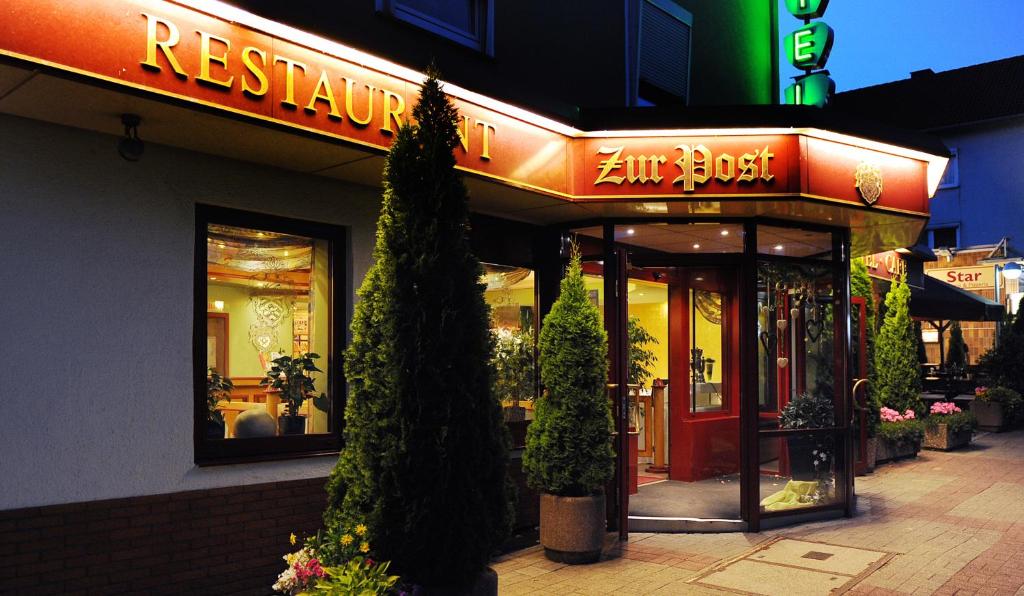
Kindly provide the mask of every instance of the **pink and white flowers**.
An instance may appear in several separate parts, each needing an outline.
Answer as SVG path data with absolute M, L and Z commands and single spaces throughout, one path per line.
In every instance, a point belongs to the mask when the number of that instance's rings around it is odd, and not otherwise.
M 297 594 L 314 584 L 317 579 L 324 577 L 325 571 L 318 560 L 307 546 L 294 553 L 287 554 L 283 557 L 289 566 L 279 576 L 273 587 L 275 591 L 287 594 Z
M 937 402 L 932 404 L 930 410 L 930 414 L 935 415 L 949 415 L 962 412 L 962 409 L 951 402 Z
M 898 411 L 885 407 L 881 407 L 880 414 L 881 420 L 885 422 L 899 422 L 916 419 L 915 413 L 912 409 L 908 409 L 901 415 Z

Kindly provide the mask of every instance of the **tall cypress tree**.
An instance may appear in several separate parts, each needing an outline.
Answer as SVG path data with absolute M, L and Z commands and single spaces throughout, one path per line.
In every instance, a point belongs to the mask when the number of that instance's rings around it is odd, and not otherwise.
M 352 341 L 346 352 L 345 370 L 350 389 L 345 414 L 345 447 L 328 484 L 329 504 L 324 518 L 327 525 L 366 523 L 369 528 L 375 557 L 393 562 L 392 569 L 411 582 L 432 586 L 456 585 L 471 581 L 486 565 L 491 553 L 507 534 L 511 520 L 509 484 L 506 477 L 508 439 L 498 401 L 493 394 L 489 363 L 493 349 L 481 265 L 469 249 L 467 191 L 454 166 L 458 116 L 431 70 L 413 110 L 415 125 L 403 124 L 388 155 L 384 177 L 384 192 L 374 251 L 375 262 L 362 283 L 352 325 Z
M 947 360 L 948 366 L 961 373 L 966 369 L 968 357 L 967 354 L 967 347 L 963 335 L 961 325 L 959 321 L 953 321 L 951 325 L 950 336 L 948 341 Z
M 885 299 L 886 313 L 875 346 L 875 375 L 877 379 L 875 390 L 883 404 L 902 413 L 908 409 L 913 409 L 920 417 L 924 412 L 924 404 L 920 397 L 922 387 L 916 353 L 916 340 L 909 312 L 910 289 L 902 277 L 895 277 Z

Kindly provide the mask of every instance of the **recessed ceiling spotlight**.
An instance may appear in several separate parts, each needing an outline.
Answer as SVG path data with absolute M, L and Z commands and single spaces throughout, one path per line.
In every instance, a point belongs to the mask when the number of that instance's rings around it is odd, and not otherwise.
M 774 250 L 778 251 L 782 251 L 784 248 L 784 246 L 780 244 L 774 246 Z
M 635 233 L 635 229 L 631 228 L 630 228 L 626 230 L 626 233 L 629 235 L 634 235 Z
M 694 243 L 693 245 L 693 249 L 698 250 L 696 249 L 700 249 L 701 245 L 698 243 Z
M 703 276 L 699 276 L 695 278 L 695 281 L 704 281 L 704 277 Z
M 728 229 L 724 229 L 719 233 L 723 236 L 728 236 L 730 232 L 729 231 Z

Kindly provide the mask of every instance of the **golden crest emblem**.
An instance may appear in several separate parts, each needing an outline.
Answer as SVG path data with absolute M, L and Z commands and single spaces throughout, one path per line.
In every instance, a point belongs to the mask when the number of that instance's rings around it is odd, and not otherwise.
M 883 180 L 881 170 L 879 166 L 865 162 L 861 162 L 857 167 L 855 173 L 855 186 L 863 200 L 869 205 L 873 205 L 881 196 L 883 189 Z

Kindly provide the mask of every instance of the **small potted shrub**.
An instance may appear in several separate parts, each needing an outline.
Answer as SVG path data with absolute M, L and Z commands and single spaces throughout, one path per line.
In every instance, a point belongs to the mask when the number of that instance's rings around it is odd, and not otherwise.
M 925 448 L 948 451 L 969 444 L 971 440 L 976 422 L 975 416 L 969 412 L 964 412 L 952 402 L 935 402 L 930 409 L 930 414 L 925 423 L 925 435 L 923 444 Z
M 308 374 L 322 371 L 315 366 L 314 360 L 321 357 L 315 353 L 303 353 L 293 358 L 285 355 L 274 359 L 266 377 L 259 383 L 270 391 L 280 392 L 281 401 L 286 404 L 286 413 L 279 416 L 278 422 L 280 433 L 284 435 L 304 434 L 306 417 L 298 413 L 303 403 L 306 399 L 316 399 L 314 381 Z M 319 399 L 325 399 L 325 394 L 320 394 Z
M 583 280 L 579 248 L 574 246 L 569 266 L 561 283 L 560 296 L 544 320 L 540 335 L 540 370 L 544 391 L 535 404 L 533 421 L 528 428 L 523 463 L 529 486 L 540 492 L 540 541 L 549 560 L 574 564 L 594 562 L 600 559 L 606 528 L 606 512 L 604 487 L 613 475 L 612 420 L 607 390 L 607 338 L 597 308 L 590 301 Z
M 903 414 L 886 407 L 882 407 L 880 413 L 881 422 L 877 432 L 878 446 L 877 463 L 881 463 L 915 456 L 920 450 L 924 435 L 924 424 L 916 418 L 915 410 L 907 409 Z
M 831 438 L 818 434 L 806 433 L 786 436 L 791 475 L 793 479 L 802 481 L 818 479 L 830 469 L 834 450 L 834 444 Z M 833 400 L 825 396 L 805 393 L 790 401 L 783 409 L 778 420 L 782 429 L 820 429 L 833 427 L 835 423 Z
M 1017 421 L 1024 409 L 1024 400 L 1018 392 L 1005 387 L 976 387 L 975 392 L 975 398 L 971 403 L 970 409 L 977 419 L 978 429 L 993 432 L 1000 432 L 1008 428 Z
M 216 408 L 221 401 L 230 401 L 230 392 L 233 388 L 233 383 L 229 378 L 221 376 L 215 368 L 209 368 L 207 376 L 207 404 L 208 414 L 206 424 L 206 438 L 211 439 L 223 439 L 225 435 L 225 421 L 222 412 Z

